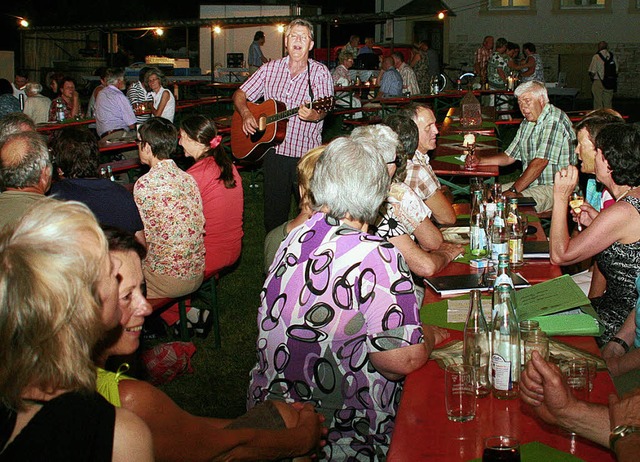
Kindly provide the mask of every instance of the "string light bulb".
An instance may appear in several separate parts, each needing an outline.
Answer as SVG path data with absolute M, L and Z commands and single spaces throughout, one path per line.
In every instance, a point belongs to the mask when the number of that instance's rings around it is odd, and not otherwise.
M 164 34 L 164 30 L 161 28 L 158 28 L 154 29 L 154 34 L 159 37 L 163 36 Z
M 443 20 L 444 19 L 446 15 L 445 16 L 445 12 L 442 11 L 438 13 L 437 17 L 439 20 Z
M 29 22 L 27 19 L 23 18 L 19 18 L 19 19 L 18 23 L 20 27 L 24 28 L 28 28 L 29 26 Z

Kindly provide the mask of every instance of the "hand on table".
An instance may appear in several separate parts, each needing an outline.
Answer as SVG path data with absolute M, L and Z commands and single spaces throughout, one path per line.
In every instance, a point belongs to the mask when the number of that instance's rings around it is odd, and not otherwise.
M 443 242 L 437 250 L 444 252 L 448 256 L 450 260 L 453 260 L 459 256 L 459 255 L 463 255 L 465 251 L 464 246 L 448 242 Z
M 548 423 L 559 425 L 566 425 L 565 416 L 569 415 L 572 407 L 576 404 L 577 400 L 565 382 L 562 372 L 557 366 L 544 360 L 537 351 L 533 351 L 532 356 L 521 376 L 520 394 L 523 401 L 532 406 L 537 414 Z
M 446 329 L 435 326 L 428 326 L 433 330 L 434 336 L 434 345 L 438 345 L 450 337 L 450 332 Z
M 610 424 L 612 429 L 619 425 L 633 425 L 640 426 L 640 389 L 636 389 L 621 399 L 614 395 L 609 395 L 609 410 Z

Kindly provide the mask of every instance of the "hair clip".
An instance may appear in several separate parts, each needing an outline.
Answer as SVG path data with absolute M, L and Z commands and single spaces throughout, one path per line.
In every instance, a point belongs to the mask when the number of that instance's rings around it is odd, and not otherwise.
M 219 146 L 220 143 L 222 138 L 221 135 L 218 135 L 211 139 L 211 140 L 209 144 L 211 149 L 214 149 Z

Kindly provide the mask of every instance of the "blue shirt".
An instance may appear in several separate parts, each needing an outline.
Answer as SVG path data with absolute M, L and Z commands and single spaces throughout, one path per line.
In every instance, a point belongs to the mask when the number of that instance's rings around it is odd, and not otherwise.
M 263 56 L 259 42 L 260 41 L 253 41 L 249 48 L 248 57 L 248 65 L 253 66 L 260 67 L 263 63 L 261 59 Z
M 403 80 L 401 75 L 394 67 L 390 67 L 390 68 L 384 71 L 380 84 L 380 91 L 383 97 L 394 97 L 402 95 Z

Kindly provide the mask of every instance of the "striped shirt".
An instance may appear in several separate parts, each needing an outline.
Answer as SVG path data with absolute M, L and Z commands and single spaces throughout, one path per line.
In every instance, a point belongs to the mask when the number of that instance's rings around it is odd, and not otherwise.
M 512 142 L 505 151 L 506 155 L 523 162 L 523 171 L 527 168 L 529 163 L 536 158 L 547 159 L 549 163 L 538 177 L 529 186 L 546 185 L 553 185 L 555 173 L 570 164 L 575 166 L 577 161 L 573 144 L 575 136 L 571 121 L 565 113 L 548 102 L 535 123 L 523 120 Z
M 151 92 L 147 92 L 147 91 L 142 82 L 138 81 L 132 83 L 129 87 L 127 91 L 126 95 L 132 105 L 136 103 L 151 101 L 153 100 L 153 96 Z M 137 123 L 143 123 L 151 117 L 151 114 L 141 114 L 136 116 Z
M 308 69 L 292 78 L 289 69 L 289 56 L 284 58 L 266 63 L 259 68 L 240 88 L 246 95 L 248 101 L 254 102 L 261 98 L 268 99 L 274 99 L 285 104 L 287 109 L 292 109 L 310 101 L 308 81 Z M 323 121 L 315 122 L 304 121 L 294 115 L 288 122 L 284 141 L 276 147 L 276 153 L 288 157 L 300 157 L 311 149 L 318 146 L 322 143 L 322 135 Z M 311 86 L 315 100 L 334 95 L 332 76 L 326 66 L 309 58 Z

